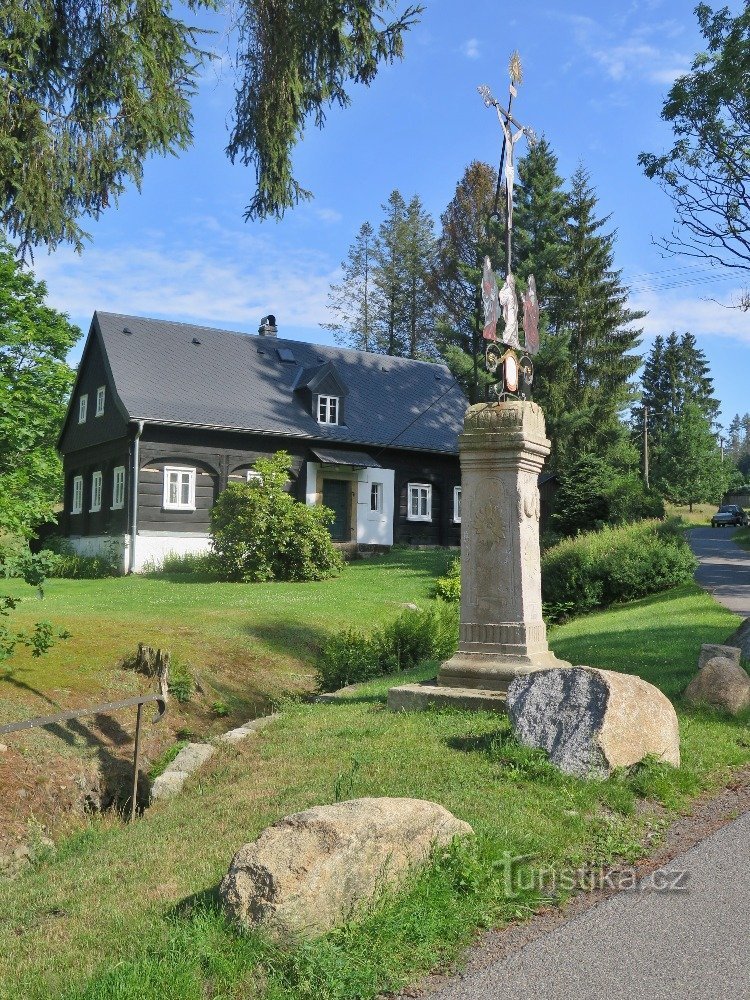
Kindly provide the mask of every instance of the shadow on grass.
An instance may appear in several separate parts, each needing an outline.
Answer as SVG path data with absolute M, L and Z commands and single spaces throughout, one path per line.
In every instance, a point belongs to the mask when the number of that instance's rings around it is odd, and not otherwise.
M 273 653 L 293 656 L 309 663 L 314 663 L 323 645 L 330 635 L 330 631 L 305 621 L 286 618 L 282 619 L 271 619 L 246 625 L 242 631 L 251 638 L 260 640 Z
M 466 753 L 488 753 L 496 744 L 498 739 L 499 731 L 479 735 L 459 736 L 449 737 L 446 741 L 446 745 L 452 749 Z

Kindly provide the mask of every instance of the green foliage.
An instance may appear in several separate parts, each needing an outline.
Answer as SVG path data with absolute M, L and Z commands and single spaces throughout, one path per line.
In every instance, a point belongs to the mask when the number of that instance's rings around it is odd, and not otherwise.
M 4 6 L 0 60 L 3 84 L 0 90 L 0 172 L 3 182 L 1 223 L 25 245 L 45 244 L 52 248 L 60 242 L 71 242 L 80 251 L 84 235 L 76 220 L 82 215 L 97 216 L 131 184 L 140 185 L 145 160 L 152 154 L 174 153 L 187 147 L 191 139 L 190 96 L 194 90 L 203 55 L 195 44 L 196 31 L 172 15 L 171 4 L 153 3 L 148 0 L 65 0 L 54 4 L 13 0 Z M 214 7 L 213 0 L 193 0 L 192 7 Z
M 301 581 L 320 580 L 337 575 L 343 567 L 343 559 L 334 547 L 327 528 L 335 515 L 327 508 L 299 503 L 285 491 L 291 458 L 288 453 L 281 451 L 271 458 L 258 460 L 254 465 L 261 477 L 244 484 L 232 484 L 220 494 L 211 512 L 211 532 L 215 556 L 219 571 L 225 579 L 247 582 L 259 582 L 273 580 Z
M 333 691 L 344 686 L 411 669 L 424 661 L 448 659 L 455 651 L 458 631 L 458 617 L 455 607 L 440 601 L 425 609 L 405 611 L 390 623 L 368 636 L 352 629 L 333 634 L 324 643 L 317 666 L 320 688 L 324 691 Z
M 170 674 L 168 680 L 168 692 L 181 704 L 185 704 L 190 701 L 195 691 L 195 681 L 185 667 L 181 668 L 177 665 Z
M 45 304 L 47 287 L 15 260 L 8 242 L 0 235 L 0 530 L 28 538 L 41 522 L 53 520 L 55 505 L 60 497 L 62 482 L 61 465 L 55 447 L 74 374 L 64 360 L 80 335 L 80 330 L 68 322 L 68 317 Z M 0 123 L 4 97 L 0 95 Z M 0 164 L 4 155 L 0 144 Z M 18 167 L 25 166 L 22 158 Z
M 254 166 L 258 185 L 246 212 L 246 218 L 281 217 L 286 209 L 311 196 L 292 175 L 291 150 L 304 133 L 305 125 L 311 118 L 319 128 L 324 123 L 326 109 L 331 106 L 346 107 L 351 101 L 346 87 L 351 83 L 371 84 L 380 62 L 392 62 L 403 55 L 403 36 L 422 12 L 421 6 L 408 6 L 396 20 L 385 24 L 382 17 L 393 8 L 393 0 L 359 0 L 355 3 L 342 5 L 339 0 L 319 0 L 313 5 L 296 0 L 285 0 L 282 7 L 274 0 L 244 0 L 237 13 L 238 58 L 241 74 L 237 84 L 233 126 L 228 147 L 230 159 Z
M 60 558 L 52 552 L 45 550 L 35 554 L 26 549 L 19 554 L 4 561 L 3 569 L 6 576 L 22 578 L 29 585 L 36 588 L 40 598 L 44 598 L 44 585 L 48 577 L 55 576 L 59 568 Z
M 122 564 L 119 546 L 116 542 L 109 543 L 97 555 L 83 555 L 76 553 L 69 540 L 54 535 L 45 541 L 45 547 L 39 555 L 54 556 L 54 561 L 51 565 L 48 573 L 49 577 L 69 579 L 99 579 L 121 575 Z
M 750 5 L 744 3 L 739 14 L 733 17 L 727 5 L 714 12 L 707 4 L 701 3 L 695 9 L 706 49 L 696 55 L 689 73 L 679 75 L 667 95 L 661 117 L 672 126 L 675 138 L 673 147 L 663 155 L 640 153 L 639 161 L 647 176 L 656 180 L 672 199 L 677 226 L 671 236 L 659 242 L 669 252 L 704 258 L 729 267 L 747 270 L 750 265 L 750 212 L 745 181 L 750 171 L 750 105 L 747 99 L 747 82 L 750 77 Z M 745 293 L 739 305 L 744 309 L 750 304 Z
M 148 772 L 148 777 L 150 781 L 154 781 L 165 772 L 168 766 L 172 763 L 183 748 L 188 745 L 188 740 L 179 740 L 167 749 L 161 756 L 154 760 Z
M 484 320 L 481 292 L 482 261 L 487 254 L 497 267 L 504 244 L 503 228 L 493 214 L 495 207 L 496 171 L 488 164 L 473 160 L 465 170 L 451 200 L 442 215 L 432 287 L 437 307 L 437 338 L 440 352 L 472 404 L 484 396 L 484 387 L 493 379 L 485 372 L 482 333 Z
M 661 488 L 667 497 L 675 503 L 692 505 L 703 502 L 719 502 L 727 488 L 731 472 L 731 465 L 722 461 L 721 454 L 709 422 L 697 403 L 688 402 L 674 423 L 672 434 L 664 441 L 661 453 L 659 480 Z
M 452 603 L 460 601 L 461 587 L 461 571 L 460 558 L 456 557 L 451 563 L 446 574 L 438 578 L 435 585 L 435 596 L 447 602 Z
M 546 618 L 557 621 L 617 603 L 632 600 L 669 589 L 691 580 L 696 564 L 681 528 L 676 522 L 645 521 L 616 528 L 606 528 L 563 541 L 546 552 L 542 560 L 542 593 Z
M 195 553 L 183 553 L 167 552 L 159 563 L 147 562 L 144 566 L 143 573 L 150 576 L 186 575 L 208 579 L 220 576 L 218 565 L 213 552 Z
M 555 511 L 552 518 L 554 530 L 563 535 L 574 535 L 579 532 L 595 530 L 606 525 L 624 524 L 650 517 L 657 518 L 665 516 L 663 502 L 656 493 L 646 490 L 641 478 L 635 470 L 617 470 L 605 459 L 592 454 L 584 454 L 579 460 L 566 469 L 560 478 L 560 487 L 555 497 Z

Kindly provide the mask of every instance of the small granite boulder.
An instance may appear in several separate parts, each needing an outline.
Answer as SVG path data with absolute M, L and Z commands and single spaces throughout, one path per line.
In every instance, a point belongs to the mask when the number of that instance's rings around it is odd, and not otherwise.
M 740 667 L 742 651 L 739 647 L 729 645 L 709 644 L 703 644 L 700 651 L 698 663 L 698 669 L 700 672 L 710 660 L 716 657 L 723 657 L 730 660 Z
M 566 773 L 580 777 L 607 777 L 615 768 L 632 766 L 650 754 L 677 767 L 680 763 L 678 720 L 673 706 L 663 693 L 652 685 L 635 676 L 583 666 L 543 670 L 516 677 L 508 687 L 507 708 L 514 734 L 524 745 L 545 750 L 553 764 Z
M 706 704 L 720 709 L 734 715 L 750 706 L 750 678 L 738 663 L 727 657 L 717 656 L 710 659 L 691 682 L 685 692 L 685 699 L 694 704 Z
M 264 830 L 254 842 L 245 845 L 237 852 L 220 887 L 221 898 L 231 917 L 247 927 L 261 929 L 276 939 L 321 934 L 349 918 L 363 902 L 371 899 L 387 885 L 398 884 L 411 868 L 425 861 L 433 847 L 447 845 L 456 837 L 473 833 L 471 827 L 434 802 L 403 798 L 365 798 L 312 808 L 286 817 Z

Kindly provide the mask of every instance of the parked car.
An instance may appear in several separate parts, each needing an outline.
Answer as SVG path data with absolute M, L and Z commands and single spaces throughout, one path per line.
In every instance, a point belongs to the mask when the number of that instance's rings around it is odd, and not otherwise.
M 748 514 L 739 505 L 722 505 L 712 517 L 711 522 L 712 527 L 737 526 L 743 526 L 748 525 L 749 521 Z

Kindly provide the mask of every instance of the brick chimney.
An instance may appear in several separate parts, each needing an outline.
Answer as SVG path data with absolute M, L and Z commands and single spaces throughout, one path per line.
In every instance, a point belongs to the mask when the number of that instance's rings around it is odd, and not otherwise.
M 276 319 L 274 315 L 270 314 L 262 318 L 258 331 L 258 335 L 265 337 L 276 337 L 278 332 L 278 328 L 276 324 Z

